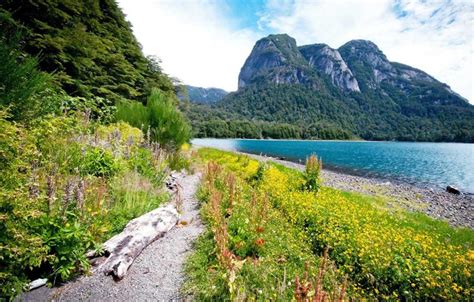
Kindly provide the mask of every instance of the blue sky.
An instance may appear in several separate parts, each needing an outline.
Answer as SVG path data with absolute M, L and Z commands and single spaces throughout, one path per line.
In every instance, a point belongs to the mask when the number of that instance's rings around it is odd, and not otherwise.
M 326 43 L 335 49 L 351 39 L 367 39 L 375 42 L 390 60 L 407 64 L 426 71 L 437 79 L 450 85 L 452 89 L 474 103 L 474 62 L 474 2 L 465 0 L 249 0 L 118 0 L 119 4 L 124 10 L 145 53 L 158 56 L 162 61 L 162 66 L 167 73 L 187 84 L 205 87 L 218 87 L 231 91 L 236 89 L 238 73 L 246 58 L 257 40 L 271 33 L 286 33 L 295 38 L 298 44 Z
M 266 1 L 258 0 L 239 1 L 235 0 L 228 0 L 223 2 L 228 6 L 226 13 L 229 14 L 229 17 L 234 19 L 238 28 L 251 28 L 257 31 L 258 27 L 258 23 L 260 16 L 265 10 Z

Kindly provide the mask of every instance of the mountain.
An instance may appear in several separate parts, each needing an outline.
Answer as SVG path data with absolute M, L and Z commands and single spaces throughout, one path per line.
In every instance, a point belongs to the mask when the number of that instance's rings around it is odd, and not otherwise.
M 364 40 L 351 40 L 336 50 L 325 44 L 317 44 L 297 46 L 295 39 L 285 34 L 269 36 L 257 41 L 241 70 L 238 81 L 238 91 L 229 94 L 209 109 L 195 108 L 194 117 L 199 116 L 199 112 L 205 112 L 206 119 L 193 121 L 198 127 L 207 127 L 206 121 L 212 116 L 211 111 L 218 117 L 226 116 L 230 119 L 246 120 L 258 125 L 279 124 L 283 123 L 298 128 L 299 137 L 321 139 L 350 137 L 371 140 L 437 141 L 474 142 L 474 107 L 465 99 L 451 90 L 449 86 L 420 70 L 403 64 L 389 61 L 382 51 L 372 42 Z M 266 130 L 260 127 L 260 135 L 256 137 L 265 137 L 262 133 Z M 197 133 L 205 133 L 197 129 Z
M 89 1 L 57 0 L 25 1 L 4 0 L 0 2 L 0 39 L 16 37 L 20 31 L 23 35 L 19 44 L 26 54 L 39 57 L 41 70 L 55 75 L 55 80 L 68 95 L 87 97 L 99 96 L 113 102 L 125 99 L 145 101 L 152 87 L 157 87 L 164 91 L 175 91 L 172 82 L 160 69 L 157 59 L 145 57 L 131 29 L 131 25 L 126 21 L 123 13 L 114 0 Z
M 186 88 L 189 100 L 194 103 L 208 104 L 215 103 L 219 101 L 229 93 L 223 89 L 215 88 L 205 88 L 186 85 L 185 88 Z M 178 93 L 178 98 L 183 99 L 185 98 L 185 93 L 180 92 L 182 93 Z

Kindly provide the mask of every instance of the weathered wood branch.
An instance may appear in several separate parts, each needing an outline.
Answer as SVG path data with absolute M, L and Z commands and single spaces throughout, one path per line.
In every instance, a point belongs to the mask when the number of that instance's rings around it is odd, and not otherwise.
M 157 239 L 161 237 L 173 227 L 177 223 L 180 216 L 173 205 L 169 205 L 156 209 L 130 221 L 121 233 L 114 236 L 103 244 L 103 249 L 107 258 L 98 265 L 94 272 L 102 272 L 107 275 L 111 275 L 116 279 L 120 280 L 125 276 L 131 264 L 144 248 Z M 92 252 L 87 255 L 89 257 L 94 257 L 96 253 Z

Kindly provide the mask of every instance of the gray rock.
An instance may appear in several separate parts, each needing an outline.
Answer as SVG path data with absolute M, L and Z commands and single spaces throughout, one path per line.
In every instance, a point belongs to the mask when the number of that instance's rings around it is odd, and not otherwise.
M 459 195 L 461 194 L 460 190 L 452 186 L 448 185 L 446 189 L 447 192 L 453 194 Z
M 344 90 L 360 92 L 360 88 L 356 79 L 341 56 L 338 50 L 330 48 L 328 45 L 322 44 L 314 44 L 300 47 L 298 48 L 308 62 L 310 66 L 323 73 L 329 76 L 333 84 L 337 87 Z

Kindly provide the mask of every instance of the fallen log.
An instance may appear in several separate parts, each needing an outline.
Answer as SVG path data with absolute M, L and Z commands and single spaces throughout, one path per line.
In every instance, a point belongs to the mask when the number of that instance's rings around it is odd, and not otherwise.
M 93 272 L 101 272 L 107 275 L 111 275 L 117 280 L 122 279 L 126 274 L 130 266 L 143 249 L 151 243 L 162 236 L 176 225 L 180 216 L 173 205 L 169 205 L 162 207 L 156 209 L 130 221 L 121 233 L 114 236 L 103 244 L 103 253 L 107 258 L 101 262 Z M 90 258 L 100 256 L 97 251 L 86 254 Z
M 39 278 L 41 279 L 37 279 L 29 283 L 29 290 L 32 290 L 43 286 L 47 284 L 48 279 L 44 278 L 44 279 Z

